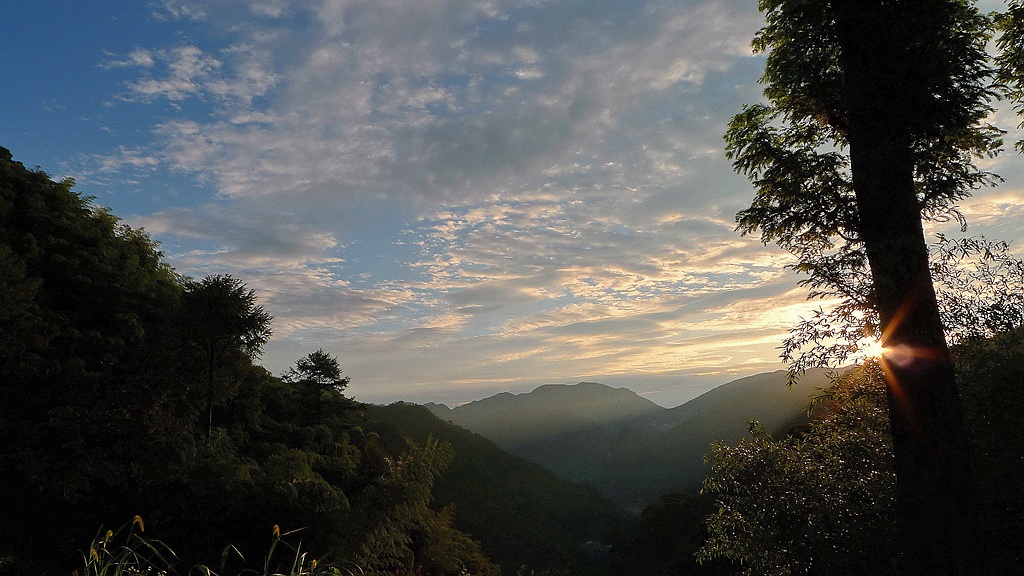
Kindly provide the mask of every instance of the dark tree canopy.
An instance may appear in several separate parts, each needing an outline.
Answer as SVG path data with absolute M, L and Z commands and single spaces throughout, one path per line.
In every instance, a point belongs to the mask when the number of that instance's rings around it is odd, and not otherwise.
M 859 207 L 854 188 L 850 154 L 851 89 L 836 24 L 839 15 L 828 1 L 762 1 L 767 23 L 754 39 L 754 49 L 768 53 L 763 81 L 769 105 L 751 105 L 733 118 L 726 136 L 727 154 L 738 171 L 748 176 L 758 191 L 750 207 L 740 212 L 737 218 L 742 233 L 759 233 L 764 243 L 775 242 L 799 257 L 795 269 L 808 275 L 804 282 L 814 290 L 812 295 L 850 297 L 869 307 L 874 304 L 871 294 L 850 293 L 846 279 L 854 271 L 868 268 Z M 961 219 L 954 205 L 976 187 L 994 183 L 999 178 L 974 166 L 975 158 L 994 155 L 1001 145 L 1000 131 L 984 122 L 995 94 L 984 46 L 989 37 L 986 19 L 963 2 L 937 2 L 946 6 L 925 6 L 912 2 L 886 2 L 884 8 L 853 3 L 855 12 L 875 15 L 859 26 L 880 26 L 868 36 L 881 44 L 867 62 L 885 61 L 888 67 L 875 82 L 888 84 L 863 88 L 866 101 L 856 109 L 886 127 L 905 149 L 915 192 L 911 198 L 918 219 Z
M 296 385 L 305 387 L 318 394 L 322 392 L 332 390 L 342 393 L 349 383 L 351 378 L 341 376 L 342 371 L 336 358 L 320 349 L 296 361 L 295 366 L 284 375 L 285 380 Z
M 72 181 L 54 182 L 42 171 L 27 169 L 0 147 L 0 439 L 0 575 L 67 574 L 82 568 L 80 551 L 100 529 L 113 528 L 139 514 L 146 521 L 146 536 L 164 542 L 179 555 L 175 568 L 164 573 L 187 573 L 196 562 L 210 563 L 216 573 L 251 573 L 275 539 L 271 528 L 278 524 L 283 537 L 299 528 L 303 554 L 352 566 L 353 560 L 407 574 L 422 565 L 438 576 L 491 575 L 497 572 L 473 540 L 452 527 L 452 511 L 429 509 L 432 484 L 445 466 L 448 446 L 432 441 L 391 452 L 357 424 L 365 407 L 341 395 L 346 380 L 333 357 L 319 352 L 300 360 L 296 375 L 324 388 L 315 398 L 252 363 L 270 337 L 270 316 L 258 305 L 255 292 L 232 276 L 212 276 L 196 281 L 179 276 L 163 260 L 155 243 L 72 189 Z M 275 573 L 288 570 L 295 557 L 270 559 L 264 569 Z M 228 544 L 241 554 L 221 556 Z
M 183 304 L 190 340 L 205 350 L 211 350 L 220 356 L 233 351 L 239 352 L 251 359 L 256 359 L 271 336 L 270 317 L 257 302 L 256 291 L 247 288 L 244 283 L 230 275 L 210 275 L 197 282 L 191 281 L 187 284 Z
M 716 442 L 707 458 L 712 467 L 703 485 L 704 492 L 716 496 L 717 509 L 706 519 L 710 535 L 700 553 L 701 559 L 726 558 L 745 565 L 755 575 L 811 574 L 876 575 L 891 574 L 896 544 L 893 517 L 895 480 L 884 393 L 884 377 L 877 362 L 839 378 L 816 399 L 821 416 L 785 438 L 775 439 L 758 423 L 751 424 L 751 434 L 734 446 Z
M 207 432 L 212 435 L 215 404 L 218 398 L 233 391 L 238 381 L 234 368 L 242 361 L 248 362 L 258 357 L 271 335 L 271 318 L 256 301 L 256 294 L 239 280 L 229 275 L 210 275 L 198 282 L 188 281 L 182 300 L 182 310 L 185 338 L 197 354 L 206 375 L 204 391 L 207 407 Z
M 956 383 L 930 273 L 921 219 L 959 217 L 953 203 L 997 178 L 975 167 L 975 158 L 994 155 L 1001 145 L 999 130 L 985 123 L 997 93 L 986 49 L 991 23 L 966 0 L 873 0 L 869 1 L 765 0 L 759 4 L 767 23 L 754 39 L 754 48 L 768 54 L 763 83 L 768 104 L 749 107 L 733 119 L 726 137 L 727 151 L 737 170 L 749 176 L 758 192 L 750 208 L 737 215 L 742 232 L 761 232 L 763 242 L 776 242 L 797 256 L 796 270 L 806 273 L 813 296 L 836 296 L 865 305 L 866 335 L 879 337 L 886 347 L 903 349 L 913 362 L 882 361 L 887 373 L 887 395 L 896 461 L 900 531 L 905 570 L 919 574 L 966 573 L 970 534 L 970 465 Z M 847 280 L 870 269 L 871 283 L 865 285 Z

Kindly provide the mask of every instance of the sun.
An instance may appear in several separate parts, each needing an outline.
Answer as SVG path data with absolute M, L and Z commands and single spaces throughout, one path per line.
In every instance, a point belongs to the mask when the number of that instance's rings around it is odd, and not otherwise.
M 870 358 L 879 358 L 888 352 L 887 348 L 883 346 L 881 342 L 877 340 L 871 340 L 859 346 L 861 352 Z

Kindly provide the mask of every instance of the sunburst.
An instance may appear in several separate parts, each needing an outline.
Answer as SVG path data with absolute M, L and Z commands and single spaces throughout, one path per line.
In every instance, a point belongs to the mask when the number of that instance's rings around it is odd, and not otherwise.
M 889 350 L 878 340 L 871 340 L 863 343 L 859 346 L 860 352 L 864 354 L 866 357 L 873 358 L 879 358 L 886 354 Z

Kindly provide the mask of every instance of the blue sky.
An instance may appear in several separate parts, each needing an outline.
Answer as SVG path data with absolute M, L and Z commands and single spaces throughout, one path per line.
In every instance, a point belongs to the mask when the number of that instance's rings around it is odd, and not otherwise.
M 539 385 L 594 380 L 629 387 L 668 407 L 736 377 L 782 368 L 776 349 L 788 328 L 819 303 L 806 303 L 784 253 L 734 233 L 734 214 L 751 201 L 752 190 L 723 157 L 721 136 L 731 115 L 759 97 L 763 58 L 751 54 L 748 41 L 763 22 L 753 1 L 473 0 L 401 0 L 80 2 L 8 2 L 0 28 L 0 142 L 24 163 L 77 181 L 77 188 L 160 242 L 170 263 L 185 274 L 232 273 L 256 290 L 274 322 L 275 336 L 262 361 L 277 374 L 301 356 L 322 347 L 339 358 L 357 400 L 461 403 L 502 391 L 525 392 Z M 1020 157 L 1008 152 L 990 163 L 1008 182 L 962 203 L 974 233 L 1019 243 L 1024 213 Z M 1004 111 L 995 120 L 1006 129 L 1017 123 Z

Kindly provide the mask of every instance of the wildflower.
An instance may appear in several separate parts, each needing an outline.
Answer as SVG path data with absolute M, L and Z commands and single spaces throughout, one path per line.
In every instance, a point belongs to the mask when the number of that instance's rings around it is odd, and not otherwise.
M 273 534 L 275 538 L 279 539 L 281 536 L 279 525 L 275 524 L 273 527 Z
M 140 532 L 144 532 L 145 528 L 143 520 L 141 516 L 139 515 L 135 515 L 132 522 L 133 525 L 137 524 L 140 528 Z

